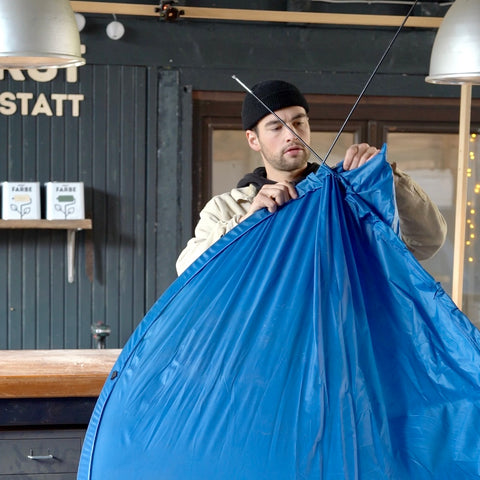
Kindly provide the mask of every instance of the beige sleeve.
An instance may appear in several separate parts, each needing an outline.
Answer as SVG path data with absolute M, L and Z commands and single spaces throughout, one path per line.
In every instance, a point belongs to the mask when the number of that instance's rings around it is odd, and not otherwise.
M 441 247 L 445 241 L 447 228 L 445 220 L 437 207 L 418 184 L 406 174 L 393 165 L 395 188 L 402 238 L 408 248 L 418 260 L 424 260 L 434 255 Z M 212 198 L 205 206 L 200 214 L 200 218 L 195 230 L 194 237 L 189 240 L 185 248 L 180 254 L 176 263 L 178 276 L 203 253 L 218 240 L 232 229 L 239 224 L 239 220 L 248 210 L 256 194 L 254 187 L 244 187 Z
M 399 216 L 399 220 L 402 239 L 408 248 L 418 260 L 424 260 L 433 256 L 442 246 L 446 238 L 447 230 L 446 221 L 436 205 L 431 200 L 422 188 L 410 177 L 405 173 L 398 169 L 395 164 L 391 166 L 394 172 L 395 192 Z
M 201 212 L 199 221 L 195 229 L 194 237 L 189 240 L 186 246 L 179 256 L 176 263 L 177 274 L 180 275 L 185 270 L 202 254 L 219 239 L 239 224 L 240 218 L 246 213 L 254 198 L 256 191 L 253 187 L 247 187 L 240 189 L 235 189 L 228 193 L 213 197 L 205 206 Z

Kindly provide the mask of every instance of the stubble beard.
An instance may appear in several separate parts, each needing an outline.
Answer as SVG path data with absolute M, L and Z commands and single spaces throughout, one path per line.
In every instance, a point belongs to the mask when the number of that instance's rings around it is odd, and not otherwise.
M 267 162 L 274 168 L 279 171 L 289 172 L 301 169 L 306 167 L 308 160 L 310 156 L 310 152 L 304 149 L 303 149 L 301 155 L 296 155 L 293 157 L 288 155 L 283 152 L 279 154 L 266 156 L 264 157 Z

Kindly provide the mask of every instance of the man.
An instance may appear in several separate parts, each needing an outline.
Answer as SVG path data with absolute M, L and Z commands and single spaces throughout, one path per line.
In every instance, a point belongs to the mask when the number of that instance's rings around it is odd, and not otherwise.
M 195 237 L 189 241 L 177 260 L 177 271 L 179 275 L 197 258 L 220 238 L 259 209 L 266 208 L 271 212 L 287 202 L 297 198 L 296 184 L 318 169 L 319 163 L 309 163 L 310 151 L 304 144 L 310 144 L 310 129 L 308 115 L 309 107 L 305 98 L 295 86 L 284 81 L 274 80 L 259 83 L 252 88 L 253 93 L 265 103 L 277 116 L 269 112 L 252 94 L 247 94 L 242 105 L 242 121 L 249 147 L 260 153 L 264 166 L 245 176 L 232 191 L 212 198 L 200 213 L 200 219 L 195 230 Z M 402 240 L 417 259 L 424 260 L 434 255 L 444 243 L 446 236 L 446 223 L 437 206 L 433 204 L 424 191 L 407 175 L 392 164 Z M 348 147 L 342 168 L 349 170 L 359 167 L 372 158 L 380 150 L 364 143 Z M 277 117 L 288 125 L 289 130 Z

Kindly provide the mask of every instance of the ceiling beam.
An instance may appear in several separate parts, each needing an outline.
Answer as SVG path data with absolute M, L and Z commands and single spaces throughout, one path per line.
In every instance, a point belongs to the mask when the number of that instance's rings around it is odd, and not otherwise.
M 184 12 L 179 18 L 209 20 L 219 20 L 239 22 L 274 22 L 304 24 L 317 24 L 386 27 L 399 27 L 404 20 L 404 16 L 355 14 L 320 13 L 314 12 L 282 11 L 243 9 L 232 9 L 177 6 L 178 9 Z M 71 0 L 72 7 L 75 12 L 84 13 L 109 14 L 139 16 L 159 16 L 156 5 L 117 3 L 90 1 L 79 1 Z M 404 27 L 427 28 L 438 28 L 443 18 L 439 17 L 409 17 Z

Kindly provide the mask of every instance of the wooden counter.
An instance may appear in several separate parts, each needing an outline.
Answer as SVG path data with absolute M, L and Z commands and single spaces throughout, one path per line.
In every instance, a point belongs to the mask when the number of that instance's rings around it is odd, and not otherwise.
M 91 349 L 87 350 L 8 350 L 0 351 L 0 398 L 54 398 L 77 397 L 97 397 L 101 390 L 121 350 L 117 349 Z

